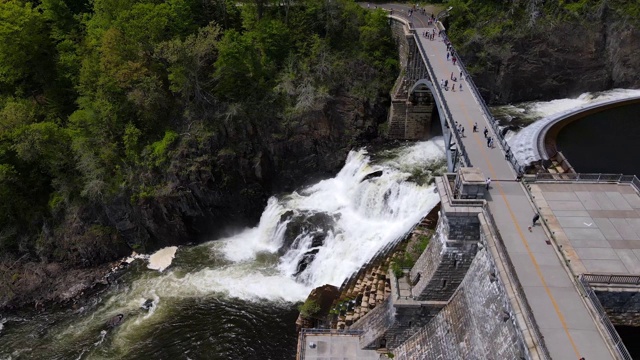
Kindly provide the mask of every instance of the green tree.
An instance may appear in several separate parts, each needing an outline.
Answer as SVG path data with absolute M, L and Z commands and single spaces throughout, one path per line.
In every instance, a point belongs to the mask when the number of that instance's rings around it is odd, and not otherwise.
M 46 83 L 48 72 L 51 68 L 51 45 L 44 16 L 28 2 L 24 3 L 16 0 L 0 1 L 0 89 L 13 92 L 17 89 L 24 91 L 32 90 L 35 84 L 41 85 Z

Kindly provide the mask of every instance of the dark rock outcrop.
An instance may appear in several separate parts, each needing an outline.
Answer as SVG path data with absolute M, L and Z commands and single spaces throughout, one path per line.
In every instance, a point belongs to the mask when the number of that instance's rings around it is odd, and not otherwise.
M 474 81 L 487 101 L 494 104 L 553 99 L 576 96 L 585 92 L 601 91 L 616 88 L 640 88 L 640 59 L 637 55 L 640 50 L 640 28 L 631 21 L 624 19 L 612 9 L 602 6 L 580 19 L 567 20 L 558 15 L 558 20 L 549 20 L 550 15 L 545 20 L 533 21 L 529 24 L 521 24 L 514 30 L 505 30 L 495 37 L 472 36 L 463 43 L 455 42 L 456 34 L 467 29 L 455 29 L 455 20 L 448 32 L 453 33 L 454 44 L 474 76 Z M 528 5 L 517 2 L 508 5 L 514 8 L 536 9 L 535 1 L 531 0 Z M 480 35 L 484 26 L 496 26 L 490 22 L 478 21 L 476 29 Z M 528 18 L 535 18 L 536 13 L 531 13 Z M 521 18 L 513 22 L 523 22 Z
M 123 314 L 119 314 L 109 319 L 106 323 L 106 324 L 108 328 L 112 328 L 116 327 L 122 323 L 124 316 Z

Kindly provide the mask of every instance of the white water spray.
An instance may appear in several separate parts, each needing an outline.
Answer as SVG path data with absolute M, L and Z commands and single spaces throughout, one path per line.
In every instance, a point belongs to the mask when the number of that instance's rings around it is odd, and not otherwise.
M 182 301 L 187 299 L 232 298 L 255 302 L 268 301 L 269 305 L 289 308 L 291 304 L 305 299 L 313 288 L 326 284 L 339 285 L 368 261 L 381 249 L 400 238 L 436 205 L 439 198 L 433 187 L 406 181 L 416 173 L 442 167 L 444 152 L 442 139 L 410 145 L 384 154 L 388 160 L 373 163 L 364 150 L 351 152 L 342 169 L 336 176 L 288 195 L 269 199 L 258 225 L 231 237 L 191 247 L 179 248 L 172 265 L 162 272 L 153 271 L 134 263 L 131 270 L 136 279 L 130 282 L 123 282 L 118 292 L 111 292 L 91 312 L 82 312 L 71 322 L 61 325 L 52 332 L 49 342 L 60 353 L 76 344 L 85 343 L 72 358 L 79 356 L 83 358 L 89 353 L 107 351 L 117 354 L 127 353 L 148 329 L 153 329 L 172 317 Z M 125 314 L 123 324 L 105 332 L 105 321 L 118 314 Z M 316 252 L 303 270 L 298 264 L 312 252 Z M 149 256 L 135 255 L 125 262 L 145 261 Z M 302 222 L 309 227 L 287 228 Z
M 628 89 L 615 89 L 596 93 L 585 93 L 573 99 L 560 99 L 544 102 L 532 102 L 500 107 L 500 111 L 518 117 L 534 121 L 516 134 L 508 134 L 506 138 L 520 164 L 528 164 L 539 159 L 536 150 L 537 146 L 536 139 L 538 132 L 549 123 L 554 120 L 555 116 L 565 112 L 569 112 L 577 110 L 582 107 L 593 105 L 599 103 L 608 101 L 640 96 L 640 90 Z
M 206 268 L 199 271 L 183 274 L 176 270 L 163 275 L 139 279 L 132 287 L 138 289 L 154 289 L 158 297 L 197 297 L 207 295 L 220 294 L 245 300 L 264 300 L 293 302 L 303 300 L 312 288 L 326 284 L 339 285 L 386 245 L 402 236 L 437 204 L 439 197 L 432 186 L 422 186 L 406 181 L 411 175 L 411 171 L 431 166 L 444 158 L 442 139 L 413 145 L 399 150 L 394 158 L 379 164 L 372 164 L 365 150 L 351 151 L 344 166 L 336 176 L 281 198 L 270 198 L 257 227 L 246 230 L 232 237 L 200 245 L 218 257 L 224 257 L 229 264 L 221 267 Z M 300 233 L 281 257 L 278 252 L 285 243 L 285 232 L 293 217 L 321 214 L 326 218 L 332 219 L 333 223 L 322 225 L 331 229 L 322 233 L 324 239 L 321 245 L 312 247 L 314 233 Z M 300 260 L 311 250 L 317 251 L 312 262 L 295 278 Z M 381 171 L 381 175 L 363 181 L 364 177 L 376 171 Z

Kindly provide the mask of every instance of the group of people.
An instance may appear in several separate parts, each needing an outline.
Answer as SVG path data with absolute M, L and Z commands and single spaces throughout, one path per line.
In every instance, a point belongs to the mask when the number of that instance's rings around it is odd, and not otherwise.
M 433 28 L 431 32 L 427 30 L 424 31 L 423 36 L 428 39 L 432 41 L 435 39 L 435 28 Z
M 487 147 L 492 148 L 494 148 L 494 140 L 493 136 L 490 136 L 489 137 L 487 128 L 485 126 L 484 131 L 484 135 L 487 142 Z

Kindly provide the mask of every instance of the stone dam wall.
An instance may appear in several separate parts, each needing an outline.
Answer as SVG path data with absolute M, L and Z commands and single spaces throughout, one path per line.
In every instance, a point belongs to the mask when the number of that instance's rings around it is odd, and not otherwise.
M 492 255 L 485 246 L 481 246 L 470 266 L 464 279 L 447 305 L 424 327 L 393 351 L 396 360 L 411 360 L 428 359 L 439 360 L 462 359 L 466 360 L 477 359 L 529 359 L 526 349 L 503 285 L 495 274 L 496 268 Z
M 389 272 L 391 293 L 384 302 L 353 324 L 349 329 L 364 331 L 359 340 L 361 348 L 394 353 L 395 359 L 408 360 L 431 359 L 530 359 L 530 339 L 523 334 L 529 331 L 523 322 L 519 305 L 514 305 L 507 290 L 508 276 L 504 265 L 497 262 L 496 244 L 498 240 L 493 237 L 482 202 L 450 199 L 450 183 L 440 178 L 435 180 L 442 200 L 441 214 L 436 233 L 425 250 L 408 273 L 400 278 Z

